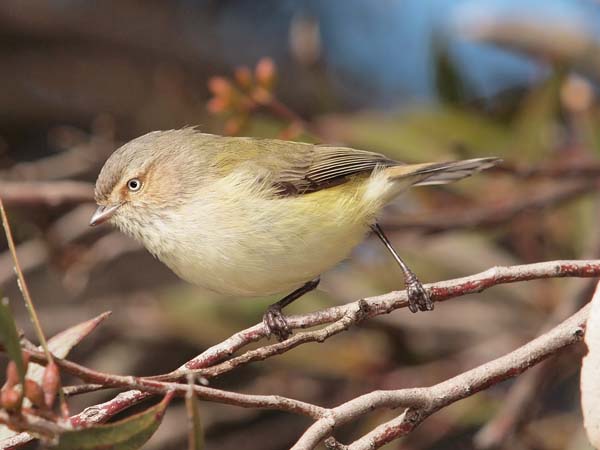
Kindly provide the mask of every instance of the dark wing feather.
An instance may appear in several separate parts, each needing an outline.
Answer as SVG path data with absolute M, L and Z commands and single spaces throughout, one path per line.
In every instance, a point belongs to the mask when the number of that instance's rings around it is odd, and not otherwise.
M 372 172 L 375 168 L 403 165 L 378 153 L 328 145 L 318 145 L 280 140 L 239 137 L 212 137 L 210 145 L 205 147 L 204 152 L 208 147 L 214 152 L 213 161 L 213 170 L 222 176 L 237 167 L 242 166 L 244 171 L 256 173 L 258 182 L 273 185 L 275 195 L 286 196 L 306 194 L 344 183 L 353 175 Z
M 401 163 L 390 159 L 381 154 L 349 148 L 320 145 L 314 145 L 299 158 L 293 158 L 292 167 L 281 171 L 274 177 L 273 182 L 277 195 L 295 195 L 313 192 L 343 183 L 348 180 L 349 176 L 361 173 L 372 172 L 375 168 L 395 166 Z

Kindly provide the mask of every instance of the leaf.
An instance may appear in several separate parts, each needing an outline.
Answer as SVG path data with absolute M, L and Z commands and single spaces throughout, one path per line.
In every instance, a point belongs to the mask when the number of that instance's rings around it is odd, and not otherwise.
M 9 356 L 16 364 L 21 384 L 23 385 L 26 371 L 21 350 L 19 334 L 10 308 L 8 298 L 2 298 L 0 301 L 0 336 Z
M 0 337 L 10 358 L 15 362 L 19 376 L 22 385 L 24 385 L 25 373 L 25 368 L 21 350 L 19 336 L 13 316 L 9 306 L 9 300 L 3 297 L 0 301 Z M 3 425 L 0 428 L 0 441 L 19 434 Z
M 53 336 L 48 342 L 49 349 L 56 357 L 65 358 L 73 348 L 87 336 L 101 323 L 110 315 L 110 312 L 104 312 L 96 317 L 87 321 L 75 325 Z M 28 363 L 27 378 L 32 380 L 41 385 L 45 367 L 34 363 Z M 3 425 L 0 425 L 0 443 L 5 439 L 11 438 L 19 434 Z
M 48 346 L 51 353 L 58 358 L 65 358 L 74 347 L 78 344 L 96 328 L 101 323 L 110 315 L 110 312 L 104 312 L 94 318 L 71 327 L 57 334 L 48 340 Z M 44 371 L 44 367 L 40 365 L 31 363 L 28 368 L 27 377 L 41 384 Z
M 114 423 L 103 425 L 98 425 L 87 428 L 64 432 L 60 436 L 56 450 L 131 450 L 139 449 L 154 433 L 158 429 L 170 400 L 174 397 L 172 393 L 166 395 L 160 403 L 143 412 Z
M 588 354 L 582 359 L 581 380 L 581 401 L 583 416 L 584 427 L 590 442 L 594 448 L 600 448 L 600 402 L 597 401 L 600 396 L 600 283 L 599 283 L 593 296 L 591 302 L 590 314 L 586 325 L 585 342 L 588 349 Z
M 188 415 L 189 427 L 188 444 L 189 442 L 189 450 L 203 450 L 205 446 L 204 443 L 204 434 L 199 409 L 199 401 L 193 389 L 193 376 L 189 381 L 190 388 L 189 391 L 186 395 L 186 407 Z

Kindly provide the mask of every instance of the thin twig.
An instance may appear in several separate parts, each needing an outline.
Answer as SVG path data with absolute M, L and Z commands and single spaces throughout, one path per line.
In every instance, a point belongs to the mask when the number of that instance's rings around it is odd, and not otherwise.
M 8 245 L 13 261 L 14 267 L 17 277 L 18 285 L 21 292 L 37 335 L 46 357 L 48 364 L 53 364 L 53 356 L 49 350 L 46 338 L 43 331 L 41 324 L 33 303 L 29 290 L 19 263 L 14 242 L 7 215 L 1 197 L 0 200 L 0 214 Z M 63 392 L 59 382 L 58 392 L 63 415 L 68 416 L 68 406 Z
M 442 211 L 423 217 L 412 217 L 387 218 L 384 223 L 387 229 L 413 229 L 426 233 L 436 233 L 455 229 L 481 227 L 493 227 L 509 222 L 519 215 L 527 211 L 557 206 L 594 191 L 598 189 L 597 184 L 585 181 L 571 184 L 540 193 L 503 201 L 495 205 L 474 206 L 467 209 L 461 208 L 460 213 L 456 210 Z
M 0 195 L 7 205 L 33 205 L 44 204 L 50 206 L 59 206 L 65 204 L 75 204 L 94 201 L 94 188 L 92 184 L 86 182 L 70 181 L 49 181 L 45 182 L 23 181 L 0 181 Z
M 192 387 L 199 398 L 209 401 L 235 405 L 239 406 L 287 411 L 313 418 L 321 417 L 325 409 L 315 405 L 275 395 L 255 395 L 235 393 L 198 385 L 191 387 L 186 383 L 182 383 L 161 381 L 145 377 L 124 376 L 96 371 L 65 359 L 54 358 L 54 362 L 64 371 L 90 383 L 101 384 L 105 387 L 125 388 L 138 390 L 154 394 L 165 394 L 173 392 L 178 396 L 184 397 Z M 42 352 L 30 350 L 24 352 L 30 356 L 30 361 L 44 365 L 48 362 L 46 355 Z
M 600 163 L 596 160 L 589 157 L 584 158 L 570 159 L 562 159 L 554 160 L 549 163 L 544 163 L 532 165 L 525 165 L 513 164 L 506 162 L 494 167 L 489 170 L 490 173 L 499 173 L 511 175 L 521 179 L 542 178 L 562 179 L 569 178 L 581 179 L 585 177 L 593 178 L 600 177 Z
M 0 197 L 0 213 L 8 245 L 13 261 L 14 267 L 18 280 L 18 284 L 29 312 L 30 317 L 35 329 L 41 345 L 45 352 L 49 362 L 52 362 L 52 356 L 48 349 L 47 342 L 44 334 L 36 311 L 34 307 L 28 287 L 20 267 L 12 234 L 2 199 Z

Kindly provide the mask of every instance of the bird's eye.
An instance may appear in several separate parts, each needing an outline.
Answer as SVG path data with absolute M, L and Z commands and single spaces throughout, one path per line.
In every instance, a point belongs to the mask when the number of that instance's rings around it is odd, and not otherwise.
M 134 179 L 130 179 L 127 183 L 127 186 L 130 191 L 135 192 L 141 189 L 142 183 L 139 179 L 135 178 L 132 178 Z

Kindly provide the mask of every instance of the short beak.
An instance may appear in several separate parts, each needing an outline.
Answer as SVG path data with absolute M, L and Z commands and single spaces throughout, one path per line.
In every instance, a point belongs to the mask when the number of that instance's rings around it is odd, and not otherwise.
M 122 205 L 120 204 L 116 204 L 114 205 L 107 205 L 105 206 L 101 205 L 97 208 L 90 221 L 89 226 L 95 226 L 103 223 L 110 219 L 114 214 L 117 209 Z

